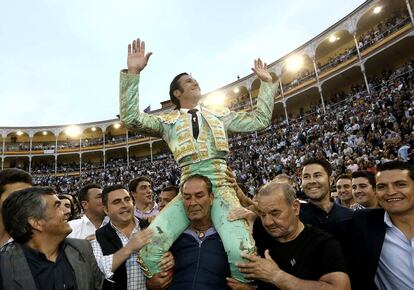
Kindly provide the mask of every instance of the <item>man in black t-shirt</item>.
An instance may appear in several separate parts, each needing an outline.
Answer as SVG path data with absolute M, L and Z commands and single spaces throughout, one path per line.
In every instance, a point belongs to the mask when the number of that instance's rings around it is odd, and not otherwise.
M 253 234 L 256 241 L 259 255 L 263 256 L 243 255 L 250 262 L 238 264 L 240 271 L 246 274 L 246 278 L 258 280 L 259 289 L 351 289 L 343 255 L 339 244 L 331 235 L 309 225 L 305 225 L 299 220 L 300 204 L 295 195 L 295 190 L 287 184 L 282 184 L 275 182 L 270 182 L 259 190 L 257 197 L 260 221 L 256 221 Z

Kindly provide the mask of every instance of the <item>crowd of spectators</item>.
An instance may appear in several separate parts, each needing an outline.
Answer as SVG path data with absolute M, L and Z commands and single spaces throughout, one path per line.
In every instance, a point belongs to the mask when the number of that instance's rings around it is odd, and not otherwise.
M 328 69 L 335 67 L 339 64 L 344 62 L 349 59 L 357 55 L 357 51 L 355 47 L 350 47 L 352 48 L 347 48 L 341 53 L 335 56 L 329 57 L 327 63 L 323 65 L 319 64 L 318 62 L 319 72 L 322 72 Z
M 30 151 L 30 144 L 31 143 L 27 142 L 26 143 L 10 144 L 6 145 L 5 147 L 5 151 Z M 79 140 L 75 140 L 77 141 L 58 141 L 57 148 L 60 149 L 68 149 L 79 148 Z M 37 144 L 32 144 L 32 151 L 39 150 L 55 150 L 56 148 L 56 143 L 39 143 Z
M 314 70 L 304 70 L 297 73 L 297 77 L 290 82 L 283 85 L 284 90 L 287 91 L 295 87 L 308 80 L 315 78 L 315 74 Z
M 178 185 L 180 171 L 178 166 L 170 153 L 164 153 L 156 156 L 151 163 L 150 157 L 140 158 L 130 158 L 128 167 L 126 158 L 120 158 L 108 159 L 104 170 L 102 163 L 96 164 L 97 163 L 86 162 L 82 164 L 82 171 L 80 175 L 74 175 L 64 174 L 56 176 L 49 174 L 35 174 L 40 171 L 34 171 L 35 183 L 55 187 L 58 192 L 71 194 L 76 193 L 80 186 L 87 183 L 94 182 L 104 185 L 111 185 L 119 183 L 126 184 L 136 176 L 145 175 L 150 177 L 154 183 L 154 191 L 158 192 L 164 187 L 168 185 Z M 79 172 L 79 164 L 73 164 L 64 165 L 70 170 L 67 172 Z M 52 173 L 52 166 L 46 166 L 47 170 Z M 60 167 L 57 172 L 62 172 Z
M 5 145 L 5 151 L 29 151 L 30 149 L 30 144 L 28 143 L 20 143 L 16 144 L 13 144 Z
M 87 147 L 101 145 L 103 144 L 103 138 L 88 138 L 83 140 L 82 141 L 82 147 Z
M 362 51 L 372 46 L 401 28 L 410 22 L 410 19 L 406 9 L 395 13 L 368 31 L 360 35 L 358 39 L 358 47 L 360 51 Z M 346 48 L 340 53 L 334 56 L 329 57 L 327 62 L 324 64 L 318 63 L 318 73 L 323 72 L 340 64 L 356 56 L 357 56 L 357 50 L 355 46 L 348 48 Z M 297 77 L 288 83 L 284 83 L 283 86 L 284 90 L 287 91 L 310 79 L 315 78 L 315 74 L 314 70 L 302 70 Z M 227 105 L 235 111 L 250 105 L 248 95 L 242 95 L 236 98 L 235 98 Z
M 358 37 L 358 46 L 361 52 L 362 51 L 368 48 L 401 28 L 410 22 L 410 18 L 405 8 L 403 11 L 396 12 L 391 16 L 383 21 L 379 23 L 374 27 L 365 33 Z
M 413 82 L 414 76 L 412 60 L 409 64 L 392 72 L 387 71 L 381 76 L 376 77 L 370 80 L 371 94 L 363 90 L 363 84 L 359 91 L 355 88 L 348 94 L 340 94 L 344 99 L 335 105 L 327 105 L 326 114 L 322 115 L 316 111 L 303 117 L 298 116 L 290 121 L 289 125 L 276 123 L 256 136 L 252 134 L 248 136 L 235 136 L 231 145 L 233 150 L 229 162 L 238 173 L 240 178 L 252 188 L 256 188 L 278 174 L 283 172 L 298 178 L 299 165 L 310 155 L 324 156 L 333 163 L 336 174 L 349 170 L 364 169 L 372 170 L 377 164 L 400 157 L 398 153 L 400 149 L 408 144 L 412 150 L 414 146 L 413 121 Z
M 57 146 L 55 142 L 39 143 L 33 142 L 32 147 L 31 146 L 32 151 L 47 150 L 54 150 L 57 148 L 58 150 L 79 148 L 80 140 L 69 140 L 67 141 L 58 141 Z M 10 144 L 5 145 L 5 152 L 12 151 L 30 151 L 30 144 L 31 143 L 27 142 L 20 143 Z M 103 145 L 103 138 L 88 138 L 86 139 L 82 139 L 82 148 Z M 122 136 L 111 136 L 105 140 L 105 144 L 118 144 L 126 141 L 126 136 L 124 135 Z M 132 134 L 129 136 L 129 140 L 137 139 L 143 137 L 142 135 Z
M 386 19 L 380 22 L 374 27 L 366 32 L 362 34 L 358 37 L 358 47 L 360 51 L 362 51 L 372 46 L 401 28 L 410 22 L 410 18 L 406 10 L 405 10 L 394 13 Z M 318 69 L 320 73 L 328 69 L 335 67 L 339 64 L 344 62 L 349 59 L 357 55 L 357 51 L 355 46 L 346 49 L 342 52 L 334 56 L 328 58 L 328 61 L 324 64 L 318 63 Z

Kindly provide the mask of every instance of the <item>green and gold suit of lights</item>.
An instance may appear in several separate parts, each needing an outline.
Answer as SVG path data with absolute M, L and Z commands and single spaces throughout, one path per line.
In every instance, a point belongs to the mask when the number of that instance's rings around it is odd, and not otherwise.
M 140 75 L 127 74 L 123 71 L 120 77 L 120 118 L 129 129 L 151 136 L 161 137 L 167 143 L 182 171 L 181 181 L 190 175 L 197 174 L 205 175 L 211 179 L 213 185 L 214 199 L 211 212 L 213 224 L 221 238 L 228 257 L 232 277 L 242 282 L 247 282 L 235 265 L 237 261 L 242 261 L 241 252 L 255 253 L 255 244 L 247 224 L 244 220 L 229 222 L 227 218 L 229 211 L 240 206 L 234 189 L 230 187 L 225 177 L 225 172 L 227 167 L 226 158 L 229 152 L 227 132 L 252 132 L 266 128 L 270 123 L 273 110 L 276 87 L 273 83 L 261 82 L 256 111 L 252 112 L 236 112 L 223 108 L 218 111 L 202 106 L 200 112 L 202 117 L 200 133 L 197 140 L 193 138 L 191 123 L 188 114 L 175 110 L 157 115 L 146 114 L 139 111 L 139 97 L 138 88 Z M 158 264 L 162 256 L 189 225 L 189 221 L 184 210 L 181 193 L 173 201 L 169 203 L 150 225 L 154 232 L 152 243 L 142 248 L 139 254 L 139 264 L 148 278 L 161 271 Z

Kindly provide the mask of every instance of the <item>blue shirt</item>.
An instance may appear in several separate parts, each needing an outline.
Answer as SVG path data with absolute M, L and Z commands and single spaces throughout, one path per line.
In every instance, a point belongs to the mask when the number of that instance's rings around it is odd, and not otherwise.
M 174 243 L 170 249 L 174 256 L 175 260 L 173 280 L 168 289 L 175 290 L 191 289 L 200 290 L 228 290 L 229 288 L 226 283 L 226 277 L 230 277 L 230 269 L 226 254 L 221 239 L 213 227 L 207 230 L 203 235 L 199 235 L 189 228 L 183 232 Z
M 211 227 L 205 232 L 203 237 L 201 238 L 198 236 L 196 232 L 189 227 L 183 232 L 190 235 L 195 238 L 198 242 L 200 244 L 202 243 L 205 238 L 216 233 L 217 233 L 214 227 Z
M 414 238 L 408 240 L 401 230 L 398 229 L 392 222 L 390 217 L 386 211 L 384 217 L 384 222 L 387 226 L 385 237 L 381 252 L 375 279 L 375 283 L 380 290 L 384 289 L 389 290 L 394 289 L 403 290 L 414 289 Z

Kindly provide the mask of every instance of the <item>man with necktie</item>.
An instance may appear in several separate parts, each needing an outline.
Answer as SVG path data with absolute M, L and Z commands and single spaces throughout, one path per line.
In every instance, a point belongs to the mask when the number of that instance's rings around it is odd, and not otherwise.
M 255 253 L 254 242 L 246 222 L 242 221 L 231 222 L 227 221 L 228 212 L 235 208 L 240 206 L 235 191 L 226 179 L 226 171 L 227 167 L 226 158 L 229 152 L 227 132 L 252 132 L 264 129 L 270 124 L 274 105 L 274 97 L 277 87 L 274 83 L 265 63 L 259 59 L 255 61 L 253 71 L 261 81 L 261 85 L 256 110 L 252 112 L 237 112 L 231 111 L 226 108 L 213 109 L 200 104 L 201 94 L 198 82 L 187 73 L 182 73 L 176 76 L 171 83 L 169 91 L 172 103 L 177 107 L 173 110 L 159 115 L 150 115 L 139 111 L 139 102 L 138 85 L 141 72 L 148 63 L 151 53 L 145 53 L 145 43 L 137 39 L 128 45 L 127 70 L 121 71 L 120 82 L 120 118 L 128 128 L 152 136 L 158 136 L 165 140 L 181 168 L 181 180 L 196 173 L 211 178 L 215 195 L 212 208 L 212 217 L 213 223 L 222 240 L 227 253 L 232 276 L 242 282 L 247 282 L 243 276 L 238 270 L 235 263 L 242 260 L 241 252 Z M 181 193 L 157 216 L 150 226 L 154 231 L 153 242 L 144 247 L 140 252 L 140 265 L 149 278 L 159 271 L 158 264 L 162 256 L 177 238 L 190 224 L 183 207 Z

